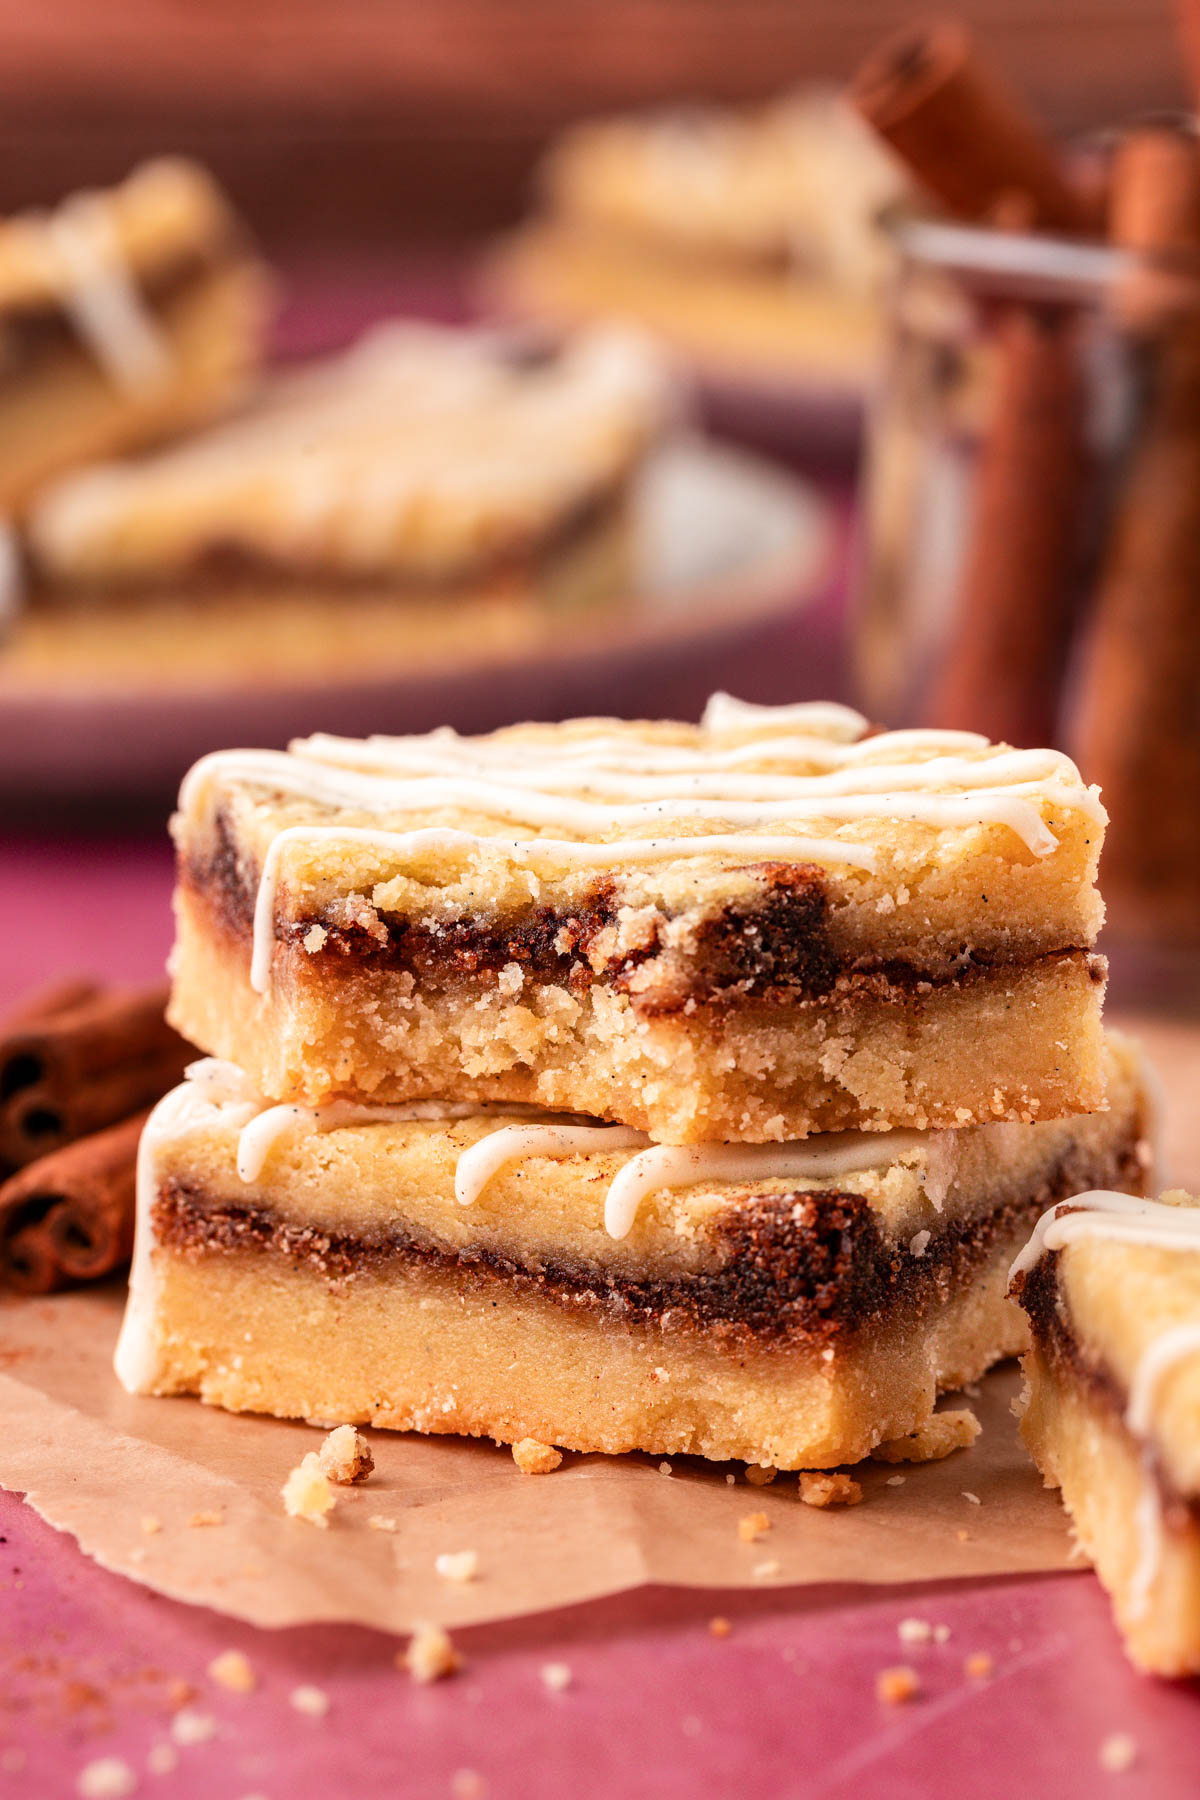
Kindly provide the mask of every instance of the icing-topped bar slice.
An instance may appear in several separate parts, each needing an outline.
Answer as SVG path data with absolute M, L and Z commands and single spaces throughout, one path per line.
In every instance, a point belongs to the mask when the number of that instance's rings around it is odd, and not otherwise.
M 1174 1676 L 1200 1673 L 1200 1201 L 1175 1191 L 1158 1202 L 1101 1190 L 1047 1213 L 1013 1270 L 1013 1290 L 1030 1319 L 1033 1346 L 1024 1360 L 1029 1386 L 1021 1432 L 1048 1484 L 1059 1487 L 1076 1533 L 1110 1595 L 1131 1660 L 1148 1671 Z
M 349 350 L 272 379 L 239 417 L 146 458 L 78 473 L 46 494 L 29 524 L 36 574 L 48 593 L 116 597 L 179 591 L 220 599 L 230 588 L 311 600 L 322 593 L 453 598 L 452 584 L 489 577 L 494 588 L 574 576 L 576 589 L 603 564 L 596 545 L 623 538 L 624 507 L 631 478 L 675 411 L 674 387 L 662 362 L 638 337 L 615 330 L 595 331 L 550 352 L 492 332 L 399 321 L 375 328 Z
M 923 1425 L 940 1389 L 971 1379 L 1023 1342 L 1022 1316 L 1005 1298 L 1009 1265 L 1043 1207 L 1097 1180 L 1141 1190 L 1146 1166 L 1147 1107 L 1136 1056 L 1115 1039 L 1109 1052 L 1111 1110 L 1080 1119 L 935 1132 L 856 1133 L 783 1145 L 658 1147 L 623 1127 L 458 1104 L 270 1106 L 232 1065 L 206 1062 L 152 1114 L 142 1145 L 136 1253 L 117 1372 L 134 1392 L 191 1393 L 230 1409 L 546 1442 L 582 1451 L 688 1453 L 789 1467 L 836 1466 Z
M 174 828 L 180 861 L 172 1022 L 196 1044 L 245 1068 L 261 1092 L 282 1099 L 445 1097 L 538 1104 L 621 1122 L 664 1142 L 784 1140 L 840 1128 L 956 1126 L 993 1119 L 1037 1120 L 1104 1104 L 1099 1015 L 1104 966 L 1089 951 L 1103 911 L 1093 883 L 1105 815 L 1068 760 L 1052 751 L 1010 751 L 967 733 L 868 733 L 864 719 L 840 706 L 757 709 L 718 696 L 700 726 L 589 720 L 512 728 L 483 738 L 305 739 L 285 753 L 233 751 L 204 759 L 186 779 Z
M 44 484 L 80 462 L 113 454 L 187 428 L 225 409 L 241 394 L 258 367 L 268 316 L 268 283 L 224 197 L 203 169 L 179 159 L 147 162 L 111 190 L 74 194 L 51 212 L 24 213 L 0 223 L 0 340 L 3 344 L 3 382 L 0 391 L 0 515 L 25 511 Z

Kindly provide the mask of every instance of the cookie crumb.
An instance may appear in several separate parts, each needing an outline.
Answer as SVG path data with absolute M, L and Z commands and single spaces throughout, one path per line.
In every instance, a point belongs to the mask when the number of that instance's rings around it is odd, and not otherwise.
M 367 1527 L 373 1530 L 387 1532 L 396 1532 L 399 1528 L 397 1519 L 382 1515 L 370 1515 L 367 1520 Z
M 247 1657 L 240 1650 L 230 1649 L 214 1658 L 208 1665 L 208 1674 L 218 1685 L 232 1692 L 248 1693 L 254 1691 L 257 1685 L 257 1676 Z
M 671 1463 L 668 1461 L 661 1461 L 658 1466 L 658 1472 L 664 1476 L 671 1476 L 673 1472 Z
M 324 1717 L 329 1712 L 330 1702 L 328 1694 L 317 1686 L 309 1684 L 303 1684 L 293 1689 L 289 1696 L 289 1702 L 293 1709 L 304 1715 L 315 1719 Z
M 469 1549 L 458 1552 L 438 1554 L 435 1559 L 435 1570 L 439 1577 L 453 1583 L 464 1584 L 476 1579 L 479 1569 L 479 1560 L 477 1551 Z
M 969 1447 L 979 1435 L 981 1427 L 975 1413 L 965 1408 L 934 1413 L 920 1428 L 906 1436 L 879 1444 L 871 1453 L 875 1459 L 890 1463 L 907 1462 L 920 1463 L 942 1459 L 959 1449 Z
M 877 1699 L 887 1705 L 905 1704 L 917 1697 L 920 1692 L 920 1682 L 915 1670 L 905 1664 L 885 1669 L 877 1675 L 875 1687 Z
M 733 1487 L 736 1483 L 736 1475 L 731 1472 L 726 1472 L 725 1478 L 726 1485 Z
M 719 1639 L 727 1638 L 732 1634 L 733 1628 L 731 1621 L 725 1616 L 715 1616 L 708 1621 L 708 1629 L 710 1636 Z
M 902 1474 L 896 1474 L 886 1478 L 885 1485 L 892 1487 L 898 1487 L 905 1484 L 907 1478 Z
M 94 1761 L 85 1766 L 77 1778 L 76 1791 L 85 1800 L 122 1800 L 136 1791 L 137 1777 L 128 1763 L 117 1757 L 105 1757 Z
M 738 1536 L 740 1541 L 747 1544 L 757 1542 L 771 1527 L 771 1521 L 767 1514 L 762 1512 L 743 1515 L 738 1522 Z
M 451 1776 L 450 1789 L 452 1800 L 484 1800 L 487 1793 L 487 1784 L 483 1776 L 476 1771 L 468 1769 L 460 1769 Z
M 349 1485 L 365 1482 L 375 1468 L 373 1454 L 366 1440 L 353 1425 L 346 1424 L 335 1428 L 325 1437 L 317 1453 L 320 1470 L 328 1479 L 341 1485 Z
M 195 1689 L 191 1683 L 180 1677 L 175 1677 L 170 1680 L 167 1687 L 167 1702 L 170 1709 L 174 1712 L 187 1704 L 195 1695 Z
M 512 1456 L 517 1466 L 523 1474 L 532 1475 L 547 1474 L 557 1469 L 562 1461 L 562 1452 L 550 1445 L 533 1438 L 526 1438 L 512 1444 Z
M 753 1566 L 752 1575 L 755 1579 L 768 1579 L 780 1574 L 782 1565 L 777 1559 L 769 1559 Z
M 906 1645 L 924 1644 L 933 1640 L 934 1628 L 929 1621 L 914 1616 L 900 1620 L 897 1630 L 899 1640 Z
M 562 1692 L 572 1685 L 573 1674 L 569 1665 L 562 1662 L 552 1662 L 542 1665 L 540 1672 L 541 1680 L 548 1689 L 555 1692 Z
M 745 1470 L 746 1481 L 752 1486 L 759 1487 L 768 1485 L 776 1479 L 779 1470 L 772 1466 L 748 1464 Z
M 315 922 L 304 935 L 301 941 L 304 949 L 309 955 L 317 955 L 325 944 L 328 935 L 325 927 Z
M 195 1512 L 190 1516 L 188 1523 L 190 1527 L 198 1528 L 220 1526 L 225 1522 L 222 1508 L 213 1508 Z
M 991 1676 L 994 1668 L 994 1662 L 990 1654 L 981 1651 L 969 1654 L 964 1661 L 964 1672 L 969 1679 L 984 1680 Z
M 180 1747 L 191 1747 L 211 1740 L 217 1731 L 216 1720 L 209 1714 L 185 1707 L 174 1716 L 171 1726 L 171 1736 Z
M 153 1535 L 161 1532 L 162 1528 L 161 1520 L 156 1515 L 146 1515 L 141 1518 L 140 1529 L 144 1535 Z
M 962 1497 L 970 1503 L 977 1506 L 981 1505 L 982 1501 L 978 1495 L 971 1491 L 963 1490 Z
M 336 1504 L 336 1497 L 330 1482 L 322 1470 L 317 1452 L 308 1452 L 289 1474 L 281 1491 L 285 1509 L 288 1515 L 305 1521 L 323 1529 L 328 1527 L 327 1515 Z
M 458 1671 L 462 1665 L 462 1659 L 454 1647 L 448 1633 L 441 1627 L 430 1624 L 421 1624 L 416 1627 L 405 1650 L 397 1655 L 397 1665 L 407 1670 L 411 1677 L 419 1683 L 426 1684 L 448 1677 Z
M 955 1531 L 955 1537 L 958 1542 L 965 1543 L 970 1541 L 970 1533 L 964 1528 L 960 1528 Z
M 821 1508 L 838 1505 L 850 1506 L 860 1503 L 864 1497 L 860 1483 L 843 1473 L 820 1471 L 811 1472 L 803 1471 L 799 1475 L 799 1497 L 804 1504 Z
M 1132 1736 L 1127 1733 L 1115 1733 L 1106 1738 L 1100 1746 L 1099 1757 L 1100 1766 L 1106 1773 L 1125 1773 L 1136 1763 L 1138 1751 L 1136 1742 Z

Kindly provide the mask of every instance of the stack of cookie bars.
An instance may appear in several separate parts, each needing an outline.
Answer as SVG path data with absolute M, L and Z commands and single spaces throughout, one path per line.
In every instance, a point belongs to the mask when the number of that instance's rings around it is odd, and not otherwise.
M 1147 1108 L 1135 1057 L 1101 1030 L 1103 967 L 1091 948 L 1103 913 L 1094 880 L 1105 818 L 1097 797 L 1058 752 L 1011 750 L 962 731 L 873 732 L 843 706 L 754 707 L 717 695 L 700 726 L 588 720 L 463 737 L 308 739 L 283 752 L 222 752 L 197 764 L 181 792 L 173 1023 L 211 1055 L 153 1114 L 142 1146 L 137 1251 L 117 1370 L 131 1390 L 197 1394 L 221 1407 L 612 1452 L 690 1453 L 786 1468 L 836 1467 L 922 1427 L 940 1390 L 972 1379 L 1023 1342 L 1023 1316 L 1005 1297 L 1009 1266 L 1047 1206 L 1090 1187 L 1143 1191 Z

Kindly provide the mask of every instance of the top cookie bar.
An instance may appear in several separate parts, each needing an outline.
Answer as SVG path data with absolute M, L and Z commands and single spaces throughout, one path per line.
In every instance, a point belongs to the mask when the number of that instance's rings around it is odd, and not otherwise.
M 320 1102 L 331 1095 L 524 1101 L 620 1121 L 666 1142 L 784 1140 L 827 1129 L 949 1126 L 1095 1110 L 1104 1104 L 1099 1016 L 1104 965 L 1089 952 L 1103 914 L 1094 879 L 1105 817 L 1097 795 L 1058 752 L 1012 750 L 964 732 L 871 733 L 861 716 L 837 705 L 754 708 L 717 695 L 700 726 L 596 720 L 511 728 L 486 737 L 308 738 L 284 753 L 231 750 L 202 760 L 186 779 L 174 828 L 179 854 L 173 1024 L 203 1049 L 241 1064 L 265 1096 Z

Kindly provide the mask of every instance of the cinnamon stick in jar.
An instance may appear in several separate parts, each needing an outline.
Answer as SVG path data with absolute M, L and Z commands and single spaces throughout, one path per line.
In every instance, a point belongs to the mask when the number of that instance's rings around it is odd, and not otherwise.
M 1011 94 L 976 55 L 967 27 L 953 19 L 896 32 L 862 65 L 850 84 L 847 96 L 863 117 L 906 163 L 925 189 L 956 217 L 971 222 L 991 218 L 1010 194 L 1021 195 L 1039 227 L 1064 232 L 1087 232 L 1099 227 L 1096 193 L 1072 185 L 1065 177 L 1054 149 Z
M 46 1293 L 103 1277 L 128 1263 L 134 1235 L 137 1147 L 147 1114 L 143 1112 L 35 1161 L 0 1186 L 0 1283 L 25 1293 Z
M 144 1108 L 177 1083 L 195 1052 L 165 1022 L 167 987 L 109 988 L 75 978 L 34 996 L 0 1028 L 0 1166 L 15 1168 Z
M 979 454 L 971 517 L 951 629 L 925 708 L 927 721 L 943 727 L 981 731 L 996 741 L 1032 748 L 1055 741 L 1060 691 L 1069 638 L 1080 543 L 1080 518 L 1087 465 L 1084 441 L 1085 396 L 1075 313 L 1062 307 L 1012 305 L 996 315 L 992 336 L 997 358 L 993 410 Z
M 1149 257 L 1121 294 L 1121 314 L 1141 369 L 1140 413 L 1095 597 L 1091 626 L 1081 661 L 1071 743 L 1086 778 L 1101 782 L 1110 816 L 1103 867 L 1104 891 L 1117 929 L 1179 944 L 1200 942 L 1200 146 L 1191 131 L 1156 125 L 1133 131 L 1114 157 L 1112 228 L 1122 244 Z

